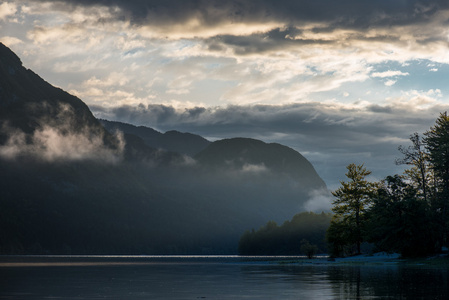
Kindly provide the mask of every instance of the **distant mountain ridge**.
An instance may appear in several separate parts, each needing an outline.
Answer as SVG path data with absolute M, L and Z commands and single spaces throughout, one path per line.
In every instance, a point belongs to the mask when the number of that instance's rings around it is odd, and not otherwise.
M 298 152 L 286 146 L 276 143 L 272 143 L 268 144 L 259 140 L 248 138 L 230 138 L 216 141 L 211 144 L 205 149 L 196 155 L 195 157 L 201 164 L 212 168 L 225 169 L 238 169 L 250 171 L 258 171 L 269 170 L 281 175 L 287 175 L 293 178 L 305 187 L 312 186 L 325 188 L 326 186 L 323 180 L 319 177 L 311 163 Z
M 198 135 L 187 133 L 183 133 L 174 130 L 163 133 L 161 133 L 151 128 L 143 126 L 135 126 L 130 124 L 119 122 L 100 119 L 100 122 L 109 132 L 113 132 L 117 130 L 140 137 L 148 146 L 158 149 L 163 149 L 169 151 L 176 152 L 193 156 L 207 147 L 211 143 L 208 140 Z
M 302 210 L 314 191 L 325 189 L 324 183 L 307 160 L 293 149 L 277 144 L 269 144 L 253 139 L 237 138 L 211 142 L 197 135 L 170 131 L 163 134 L 149 128 L 96 119 L 85 104 L 78 98 L 48 83 L 31 71 L 24 68 L 19 58 L 5 46 L 0 45 L 0 254 L 236 254 L 239 237 L 245 230 L 261 226 L 270 220 L 283 222 Z

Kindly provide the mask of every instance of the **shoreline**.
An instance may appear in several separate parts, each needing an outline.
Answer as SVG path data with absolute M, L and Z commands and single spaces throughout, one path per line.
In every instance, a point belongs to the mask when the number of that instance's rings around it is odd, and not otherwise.
M 449 268 L 449 255 L 443 254 L 427 257 L 407 258 L 403 258 L 397 253 L 391 253 L 379 252 L 381 253 L 367 254 L 362 254 L 353 256 L 338 258 L 329 258 L 319 257 L 311 259 L 304 259 L 290 262 L 293 264 L 307 265 L 328 266 L 384 266 L 388 265 L 395 266 L 411 266 L 442 267 Z M 282 263 L 288 264 L 288 262 L 284 262 Z

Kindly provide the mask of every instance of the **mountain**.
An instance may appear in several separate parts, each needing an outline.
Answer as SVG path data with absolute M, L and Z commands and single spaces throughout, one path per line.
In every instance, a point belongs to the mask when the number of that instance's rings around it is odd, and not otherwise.
M 67 93 L 61 89 L 55 87 L 45 81 L 32 71 L 23 67 L 20 59 L 8 48 L 0 43 L 0 120 L 5 123 L 14 128 L 19 129 L 28 134 L 33 132 L 44 125 L 50 123 L 54 126 L 62 126 L 69 123 L 71 130 L 79 132 L 87 128 L 92 134 L 110 137 L 90 111 L 85 103 L 76 97 Z M 5 138 L 3 135 L 3 142 Z
M 201 165 L 220 170 L 227 169 L 236 169 L 257 172 L 269 171 L 295 179 L 298 183 L 305 187 L 325 188 L 326 186 L 324 182 L 316 172 L 311 163 L 298 152 L 286 146 L 275 143 L 268 144 L 262 141 L 249 138 L 231 138 L 213 142 L 206 148 L 195 156 L 195 157 Z
M 140 137 L 145 143 L 147 145 L 151 147 L 193 156 L 208 146 L 210 142 L 201 136 L 189 133 L 183 133 L 173 130 L 165 133 L 161 133 L 151 128 L 143 126 L 136 126 L 129 124 L 120 122 L 104 120 L 99 120 L 104 127 L 110 132 L 112 133 L 118 130 L 122 132 Z
M 96 120 L 87 106 L 80 99 L 52 86 L 30 70 L 24 68 L 20 60 L 11 50 L 0 43 L 0 254 L 236 254 L 239 237 L 247 229 L 260 227 L 269 220 L 283 222 L 304 209 L 304 205 L 312 200 L 313 193 L 325 187 L 309 164 L 300 154 L 289 148 L 276 144 L 267 144 L 253 139 L 233 139 L 210 143 L 199 136 L 171 131 L 163 134 L 150 129 L 126 124 L 116 125 L 120 131 L 111 130 L 107 124 L 117 124 Z

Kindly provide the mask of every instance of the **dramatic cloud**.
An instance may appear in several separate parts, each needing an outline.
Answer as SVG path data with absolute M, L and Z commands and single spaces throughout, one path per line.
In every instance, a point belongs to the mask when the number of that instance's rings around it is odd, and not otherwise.
M 134 23 L 140 24 L 151 23 L 160 26 L 178 23 L 188 23 L 194 20 L 202 26 L 211 26 L 225 22 L 246 23 L 265 20 L 277 20 L 289 23 L 320 22 L 326 21 L 331 24 L 349 27 L 363 27 L 371 25 L 384 26 L 390 26 L 396 24 L 407 24 L 426 20 L 442 8 L 447 7 L 447 3 L 443 1 L 420 1 L 416 0 L 408 1 L 353 1 L 347 0 L 335 2 L 330 0 L 311 1 L 303 1 L 281 0 L 277 1 L 265 0 L 225 1 L 217 0 L 207 1 L 187 0 L 183 1 L 169 0 L 153 0 L 149 1 L 133 0 L 71 0 L 67 1 L 53 0 L 58 6 L 67 9 L 72 9 L 77 6 L 93 7 L 98 6 L 108 6 L 117 18 L 128 18 Z
M 398 170 L 391 166 L 398 144 L 406 143 L 409 133 L 426 131 L 440 111 L 446 110 L 449 87 L 445 79 L 449 75 L 448 36 L 449 2 L 440 0 L 360 1 L 235 0 L 229 1 L 207 0 L 68 0 L 19 0 L 3 2 L 0 7 L 0 40 L 10 46 L 21 58 L 25 65 L 50 82 L 80 97 L 101 117 L 154 127 L 161 130 L 175 129 L 199 133 L 212 139 L 240 135 L 284 143 L 297 149 L 313 162 L 323 177 L 334 183 L 345 170 L 343 165 L 357 160 L 379 170 L 379 176 Z
M 449 33 L 446 22 L 449 12 L 444 1 L 357 1 L 316 1 L 189 1 L 31 1 L 21 0 L 7 4 L 18 8 L 10 12 L 22 23 L 15 26 L 5 23 L 7 35 L 0 39 L 13 47 L 27 65 L 53 83 L 71 91 L 88 103 L 106 106 L 148 104 L 164 104 L 190 106 L 210 106 L 232 104 L 274 104 L 307 101 L 319 101 L 329 96 L 322 93 L 342 93 L 340 89 L 357 99 L 362 88 L 368 91 L 378 89 L 376 78 L 387 78 L 380 84 L 400 89 L 398 77 L 414 77 L 416 72 L 400 70 L 390 71 L 378 70 L 379 64 L 396 61 L 405 65 L 420 60 L 447 64 L 447 37 Z M 110 75 L 119 71 L 123 84 L 113 85 Z M 383 101 L 364 95 L 367 101 Z

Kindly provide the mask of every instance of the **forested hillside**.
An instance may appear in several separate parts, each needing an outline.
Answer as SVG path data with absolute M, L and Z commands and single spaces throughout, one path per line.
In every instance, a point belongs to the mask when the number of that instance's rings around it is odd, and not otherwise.
M 301 250 L 301 242 L 306 241 L 311 245 L 316 246 L 316 253 L 327 253 L 327 247 L 325 238 L 326 232 L 329 226 L 332 215 L 329 213 L 316 214 L 311 212 L 304 212 L 295 215 L 290 221 L 286 221 L 280 227 L 273 221 L 269 221 L 268 223 L 257 230 L 247 231 L 241 236 L 239 243 L 239 254 L 244 255 L 308 255 Z

